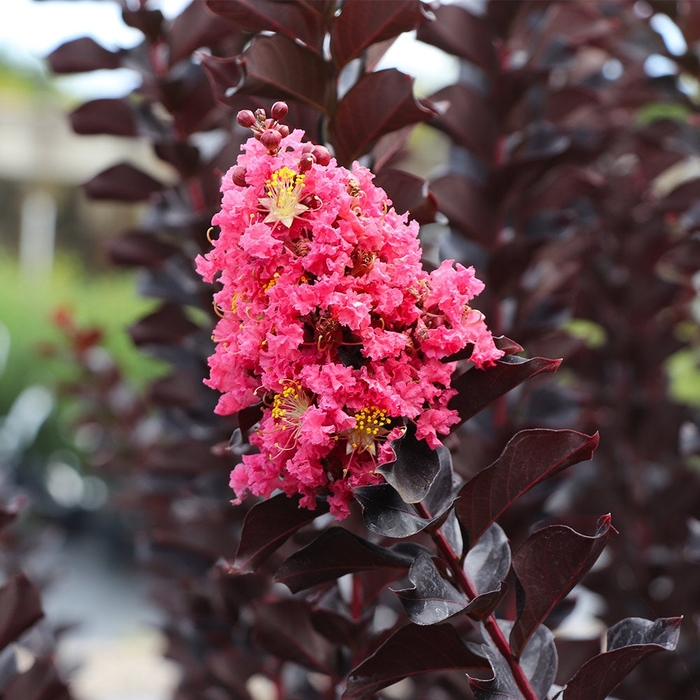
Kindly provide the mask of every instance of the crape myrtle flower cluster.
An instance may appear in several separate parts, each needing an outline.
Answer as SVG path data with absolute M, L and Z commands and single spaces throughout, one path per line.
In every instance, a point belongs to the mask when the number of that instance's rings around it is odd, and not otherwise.
M 238 122 L 255 133 L 244 145 L 236 165 L 224 176 L 222 208 L 211 222 L 221 230 L 210 252 L 197 258 L 198 271 L 206 281 L 221 284 L 213 299 L 220 318 L 213 336 L 216 346 L 206 384 L 222 392 L 216 412 L 230 415 L 261 401 L 263 415 L 250 440 L 259 452 L 245 455 L 230 475 L 237 502 L 248 492 L 267 497 L 279 489 L 290 495 L 301 494 L 301 505 L 313 508 L 318 494 L 327 494 L 332 513 L 339 519 L 347 516 L 353 488 L 383 481 L 374 468 L 395 458 L 389 442 L 401 436 L 408 421 L 415 422 L 417 437 L 435 448 L 459 418 L 446 404 L 455 392 L 448 387 L 455 364 L 441 361 L 472 343 L 471 361 L 478 367 L 488 366 L 501 356 L 480 312 L 468 305 L 484 286 L 472 270 L 448 259 L 429 275 L 422 267 L 417 223 L 395 212 L 384 191 L 373 184 L 371 171 L 355 163 L 350 170 L 338 166 L 326 148 L 303 141 L 303 132 L 279 123 L 288 107 L 278 101 L 268 118 L 264 110 L 239 112 Z

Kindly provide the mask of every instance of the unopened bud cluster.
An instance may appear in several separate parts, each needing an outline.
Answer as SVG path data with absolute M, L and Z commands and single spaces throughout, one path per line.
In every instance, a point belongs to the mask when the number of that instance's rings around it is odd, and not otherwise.
M 266 497 L 278 490 L 302 496 L 301 504 L 312 508 L 319 493 L 326 495 L 336 518 L 347 516 L 354 487 L 382 482 L 374 467 L 394 459 L 390 442 L 402 434 L 408 421 L 415 423 L 417 437 L 435 448 L 459 418 L 448 406 L 453 365 L 442 360 L 471 343 L 471 359 L 477 367 L 487 366 L 500 356 L 481 314 L 468 304 L 484 287 L 471 269 L 447 260 L 429 275 L 422 267 L 417 223 L 396 212 L 382 190 L 373 184 L 371 171 L 355 163 L 351 170 L 339 167 L 326 148 L 302 141 L 304 133 L 279 123 L 288 110 L 284 103 L 274 104 L 269 119 L 263 110 L 239 112 L 238 123 L 254 130 L 236 164 L 222 180 L 222 208 L 212 221 L 221 231 L 210 252 L 196 261 L 203 279 L 221 284 L 213 299 L 220 319 L 213 335 L 217 347 L 210 360 L 210 386 L 222 392 L 216 412 L 229 415 L 261 401 L 263 418 L 249 440 L 260 451 L 245 455 L 230 476 L 238 500 L 248 491 Z

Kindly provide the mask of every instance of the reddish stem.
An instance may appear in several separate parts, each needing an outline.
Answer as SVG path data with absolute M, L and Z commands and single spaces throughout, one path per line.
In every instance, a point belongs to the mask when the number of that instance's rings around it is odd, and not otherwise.
M 508 664 L 516 684 L 526 700 L 540 700 L 530 684 L 519 662 L 512 653 L 509 643 L 494 616 L 490 615 L 482 621 L 486 631 L 496 647 Z M 460 563 L 460 557 L 456 554 L 440 530 L 430 533 L 443 559 L 450 568 L 457 582 L 470 600 L 474 599 L 478 593 Z M 416 508 L 420 516 L 427 519 L 431 517 L 429 513 L 422 503 L 415 503 Z

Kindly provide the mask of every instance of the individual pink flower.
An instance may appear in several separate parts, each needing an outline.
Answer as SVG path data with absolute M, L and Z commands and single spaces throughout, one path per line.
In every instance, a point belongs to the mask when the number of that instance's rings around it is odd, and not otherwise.
M 449 385 L 454 366 L 443 359 L 472 344 L 471 362 L 485 368 L 501 356 L 481 314 L 469 302 L 484 289 L 473 269 L 446 260 L 430 275 L 422 268 L 417 223 L 393 210 L 383 190 L 373 185 L 371 171 L 355 163 L 350 171 L 337 165 L 326 149 L 303 141 L 302 131 L 290 131 L 260 113 L 254 116 L 253 136 L 222 183 L 222 208 L 212 221 L 220 230 L 210 252 L 197 258 L 197 269 L 205 280 L 221 286 L 213 297 L 221 319 L 214 332 L 215 349 L 206 383 L 222 393 L 215 411 L 226 415 L 262 401 L 262 418 L 249 439 L 259 452 L 244 456 L 230 476 L 237 503 L 247 492 L 266 497 L 277 491 L 301 495 L 301 505 L 313 509 L 318 495 L 325 495 L 336 518 L 347 516 L 354 488 L 383 481 L 374 468 L 394 458 L 389 442 L 401 435 L 408 421 L 415 422 L 417 435 L 435 449 L 459 418 L 447 405 L 454 392 Z

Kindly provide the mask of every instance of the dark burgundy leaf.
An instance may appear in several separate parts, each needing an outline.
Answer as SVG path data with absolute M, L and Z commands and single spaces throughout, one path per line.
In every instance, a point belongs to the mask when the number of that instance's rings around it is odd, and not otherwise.
M 468 552 L 465 558 L 463 568 L 474 587 L 478 595 L 470 601 L 466 611 L 476 618 L 480 619 L 492 613 L 506 592 L 504 582 L 510 570 L 511 558 L 510 546 L 506 534 L 498 524 L 493 523 Z
M 501 335 L 503 336 L 497 336 L 493 338 L 495 344 L 498 349 L 504 351 L 506 355 L 514 355 L 525 350 L 522 346 L 508 337 Z
M 483 17 L 477 17 L 458 5 L 445 5 L 435 10 L 436 21 L 425 23 L 418 28 L 417 39 L 467 60 L 490 74 L 498 70 L 498 57 L 492 39 L 491 27 Z
M 496 115 L 490 106 L 485 95 L 463 85 L 457 84 L 446 87 L 429 97 L 435 103 L 445 102 L 450 106 L 430 123 L 450 135 L 454 141 L 468 149 L 487 165 L 492 163 L 498 135 Z
M 489 247 L 495 243 L 494 210 L 483 188 L 478 184 L 459 175 L 449 174 L 432 181 L 430 187 L 437 200 L 438 209 L 447 217 L 451 225 L 458 229 L 468 238 Z
M 372 44 L 380 42 L 416 28 L 426 17 L 421 0 L 345 0 L 340 15 L 333 24 L 331 32 L 331 53 L 337 67 L 341 68 L 351 60 L 359 55 Z
M 571 430 L 532 429 L 519 432 L 510 440 L 497 460 L 466 483 L 460 492 L 456 505 L 456 513 L 472 540 L 476 541 L 501 514 L 522 495 L 538 483 L 559 473 L 567 467 L 590 458 L 599 441 L 598 434 L 591 436 Z
M 174 20 L 167 38 L 170 47 L 169 62 L 171 66 L 183 59 L 187 58 L 197 49 L 204 47 L 210 47 L 225 38 L 228 46 L 235 38 L 233 54 L 243 49 L 244 42 L 249 38 L 239 29 L 238 25 L 223 17 L 214 15 L 207 11 L 205 3 L 200 0 L 193 0 Z
M 441 622 L 465 609 L 470 602 L 466 595 L 443 577 L 438 570 L 429 554 L 425 553 L 420 553 L 411 566 L 408 575 L 413 587 L 394 591 L 404 607 L 409 618 L 414 624 L 423 625 L 433 625 Z
M 241 433 L 241 438 L 246 439 L 250 431 L 255 424 L 259 422 L 262 417 L 263 411 L 262 403 L 258 403 L 247 407 L 238 412 L 238 426 Z
M 395 210 L 399 213 L 409 212 L 411 218 L 416 220 L 421 226 L 433 222 L 438 209 L 436 197 L 429 191 L 427 181 L 410 173 L 392 168 L 382 168 L 374 179 L 374 184 L 383 189 L 392 203 Z
M 84 72 L 105 69 L 118 69 L 121 65 L 121 53 L 113 53 L 98 44 L 91 38 L 84 37 L 64 43 L 47 56 L 47 59 L 52 71 L 57 74 L 64 74 Z
M 549 697 L 549 692 L 556 674 L 558 660 L 552 632 L 545 627 L 540 627 L 528 643 L 520 660 L 520 665 L 537 697 L 544 700 Z M 524 696 L 518 688 L 507 662 L 495 647 L 490 643 L 481 647 L 491 663 L 493 678 L 485 680 L 469 678 L 476 700 L 524 700 Z M 507 621 L 497 622 L 507 637 L 513 623 Z
M 180 250 L 174 245 L 158 240 L 153 234 L 137 230 L 129 230 L 106 242 L 105 246 L 110 259 L 115 265 L 154 267 L 160 267 L 165 260 Z
M 334 664 L 334 647 L 314 629 L 311 619 L 310 605 L 304 601 L 295 599 L 288 599 L 271 602 L 260 602 L 255 609 L 255 622 L 253 637 L 255 644 L 282 659 L 292 661 L 308 669 L 333 676 L 337 673 Z
M 413 97 L 412 78 L 394 69 L 388 69 L 363 75 L 342 99 L 329 126 L 330 140 L 334 147 L 336 157 L 341 164 L 348 164 L 368 152 L 382 135 L 425 120 L 436 113 Z
M 329 108 L 329 74 L 327 65 L 319 56 L 308 49 L 280 35 L 258 36 L 251 45 L 238 59 L 244 74 L 244 80 L 238 87 L 232 86 L 228 94 L 250 94 L 277 99 L 288 97 L 310 105 L 321 112 L 327 112 Z M 213 63 L 212 59 L 207 59 L 205 65 Z
M 449 401 L 449 408 L 457 410 L 462 423 L 467 420 L 487 406 L 493 401 L 528 379 L 542 372 L 553 372 L 557 370 L 562 361 L 537 357 L 528 359 L 505 355 L 492 366 L 485 369 L 479 369 L 473 368 L 454 379 L 451 386 L 459 392 Z
M 360 619 L 353 619 L 341 613 L 325 608 L 313 607 L 310 614 L 311 620 L 315 630 L 333 643 L 351 647 L 358 642 L 372 624 L 373 618 L 372 613 L 365 613 Z
M 595 535 L 591 537 L 582 535 L 563 525 L 554 525 L 535 532 L 523 543 L 514 556 L 513 567 L 518 579 L 518 615 L 509 640 L 514 654 L 518 658 L 529 638 L 555 607 L 581 579 L 594 563 L 615 531 L 611 524 L 610 515 L 600 517 Z
M 83 104 L 69 115 L 72 128 L 76 133 L 85 135 L 106 134 L 129 137 L 138 136 L 138 131 L 132 109 L 124 99 L 98 99 Z
M 184 179 L 195 175 L 200 165 L 200 154 L 198 148 L 188 143 L 172 141 L 162 141 L 155 144 L 154 149 L 157 156 L 162 160 L 168 163 L 178 170 Z
M 217 102 L 225 107 L 231 108 L 236 100 L 234 96 L 237 90 L 242 84 L 244 80 L 244 71 L 239 58 L 222 58 L 201 54 L 199 56 L 202 67 L 210 83 Z
M 390 549 L 376 545 L 340 527 L 334 527 L 322 532 L 314 541 L 291 556 L 282 564 L 275 574 L 275 580 L 287 585 L 293 593 L 317 584 L 336 579 L 347 574 L 379 568 L 394 568 L 405 569 L 411 566 L 417 549 L 412 553 L 406 550 L 407 545 L 398 549 Z
M 199 326 L 190 321 L 185 312 L 183 306 L 170 302 L 166 302 L 155 311 L 139 320 L 128 329 L 134 344 L 138 346 L 150 344 L 164 344 L 181 345 L 184 338 L 199 330 Z
M 258 567 L 296 531 L 319 516 L 328 512 L 329 508 L 326 502 L 319 501 L 314 511 L 299 507 L 299 497 L 290 498 L 282 493 L 269 499 L 259 502 L 250 509 L 245 517 L 234 564 L 239 571 L 251 571 Z
M 681 617 L 674 618 L 660 618 L 654 621 L 637 618 L 628 618 L 616 624 L 608 630 L 608 651 L 598 655 L 587 661 L 566 686 L 561 700 L 604 700 L 644 657 L 660 651 L 675 649 L 679 638 Z
M 366 659 L 349 674 L 343 700 L 360 697 L 366 697 L 404 678 L 432 671 L 452 669 L 481 669 L 488 668 L 488 661 L 467 648 L 451 624 L 441 624 L 424 627 L 410 624 L 401 628 L 386 641 L 373 655 Z
M 354 498 L 361 504 L 365 524 L 372 532 L 393 538 L 405 538 L 424 530 L 433 520 L 420 517 L 417 513 L 415 507 L 402 501 L 396 490 L 388 484 L 360 487 L 353 490 Z
M 52 662 L 45 658 L 37 658 L 30 669 L 13 679 L 3 691 L 3 700 L 70 700 L 71 696 L 66 686 L 59 678 Z
M 147 200 L 153 194 L 162 190 L 165 185 L 128 163 L 120 163 L 98 174 L 84 185 L 85 190 L 88 196 L 94 199 L 111 199 L 134 202 Z
M 122 18 L 125 24 L 142 32 L 150 43 L 155 43 L 160 37 L 162 27 L 164 18 L 161 10 L 148 10 L 144 9 L 136 10 L 130 10 L 124 9 L 122 12 Z
M 418 503 L 425 499 L 438 473 L 451 465 L 451 457 L 448 449 L 441 446 L 434 450 L 425 441 L 416 439 L 416 428 L 414 422 L 408 422 L 403 436 L 391 443 L 396 457 L 395 461 L 377 467 L 376 471 L 382 474 L 388 483 L 395 488 L 402 500 L 406 503 Z
M 292 41 L 299 40 L 321 56 L 325 29 L 325 6 L 319 3 L 303 2 L 292 3 L 275 0 L 206 0 L 208 9 L 249 32 L 273 31 L 286 36 Z
M 14 641 L 43 616 L 39 592 L 32 583 L 22 572 L 11 578 L 5 585 L 0 588 L 0 650 Z

